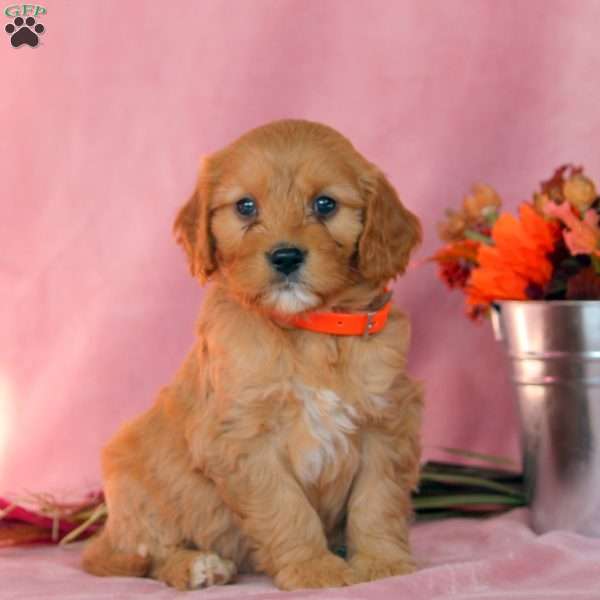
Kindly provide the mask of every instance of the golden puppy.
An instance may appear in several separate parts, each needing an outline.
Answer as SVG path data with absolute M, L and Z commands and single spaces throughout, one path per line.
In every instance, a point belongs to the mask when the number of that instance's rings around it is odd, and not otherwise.
M 175 232 L 189 257 L 192 273 L 202 281 L 212 280 L 199 320 L 197 341 L 173 382 L 160 392 L 153 408 L 120 430 L 103 451 L 103 469 L 109 516 L 105 529 L 86 546 L 84 568 L 97 575 L 152 576 L 182 590 L 230 581 L 237 571 L 269 573 L 281 589 L 338 586 L 411 572 L 414 568 L 409 549 L 410 492 L 418 479 L 421 390 L 404 372 L 410 327 L 405 316 L 389 306 L 386 284 L 405 269 L 411 250 L 420 239 L 419 221 L 403 206 L 383 173 L 363 158 L 343 136 L 328 127 L 310 121 L 280 121 L 255 129 L 204 161 L 195 192 L 176 218 Z M 335 556 L 327 547 L 343 526 L 349 561 Z

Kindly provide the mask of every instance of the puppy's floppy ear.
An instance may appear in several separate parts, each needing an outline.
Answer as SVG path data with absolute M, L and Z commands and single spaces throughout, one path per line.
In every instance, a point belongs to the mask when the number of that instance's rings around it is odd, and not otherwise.
M 384 175 L 376 169 L 362 180 L 367 203 L 364 219 L 364 227 L 358 245 L 358 266 L 362 276 L 371 281 L 383 281 L 391 279 L 404 272 L 409 260 L 411 251 L 421 242 L 422 236 L 420 223 L 416 217 L 402 205 L 395 190 Z
M 191 274 L 204 283 L 216 269 L 216 263 L 214 255 L 214 241 L 210 232 L 210 209 L 209 205 L 210 183 L 206 173 L 208 167 L 205 161 L 198 179 L 196 189 L 188 201 L 180 210 L 174 222 L 173 229 L 177 242 L 183 247 L 188 257 Z

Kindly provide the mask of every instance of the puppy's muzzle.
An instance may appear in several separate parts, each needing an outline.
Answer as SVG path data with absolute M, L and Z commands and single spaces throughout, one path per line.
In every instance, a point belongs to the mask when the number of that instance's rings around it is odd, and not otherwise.
M 305 261 L 306 252 L 294 246 L 287 246 L 283 247 L 279 247 L 271 252 L 267 253 L 267 258 L 273 268 L 278 272 L 287 276 L 298 270 Z

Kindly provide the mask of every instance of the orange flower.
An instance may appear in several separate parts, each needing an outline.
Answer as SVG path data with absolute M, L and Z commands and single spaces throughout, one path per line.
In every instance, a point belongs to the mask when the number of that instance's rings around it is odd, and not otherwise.
M 527 288 L 532 284 L 542 287 L 548 283 L 552 275 L 553 268 L 548 256 L 553 250 L 559 235 L 559 228 L 556 223 L 549 222 L 539 215 L 530 204 L 523 203 L 520 208 L 520 220 L 508 214 L 502 214 L 493 226 L 492 235 L 495 245 L 491 247 L 481 245 L 476 258 L 480 267 L 473 270 L 467 287 L 469 294 L 466 302 L 471 306 L 485 306 L 498 299 L 507 299 L 522 300 L 527 298 Z

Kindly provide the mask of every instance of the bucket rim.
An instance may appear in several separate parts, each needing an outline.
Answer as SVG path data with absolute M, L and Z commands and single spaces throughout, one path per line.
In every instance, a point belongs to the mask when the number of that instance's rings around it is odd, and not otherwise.
M 538 306 L 546 305 L 557 306 L 579 306 L 577 307 L 587 306 L 594 307 L 592 306 L 600 307 L 600 300 L 494 300 L 492 303 L 493 306 L 498 307 L 505 305 L 515 305 Z

